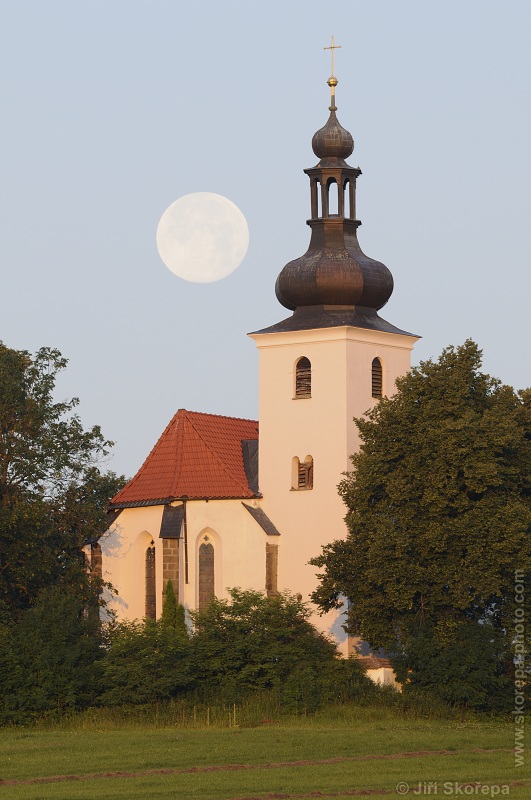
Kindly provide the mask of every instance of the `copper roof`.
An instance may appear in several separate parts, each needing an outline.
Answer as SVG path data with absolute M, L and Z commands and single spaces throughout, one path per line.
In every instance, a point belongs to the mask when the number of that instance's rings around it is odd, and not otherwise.
M 111 507 L 118 508 L 145 505 L 157 505 L 181 498 L 196 499 L 248 498 L 257 496 L 257 492 L 250 488 L 246 475 L 242 441 L 258 440 L 258 422 L 254 421 L 195 412 L 180 409 L 174 416 L 140 469 L 132 479 L 111 501 Z

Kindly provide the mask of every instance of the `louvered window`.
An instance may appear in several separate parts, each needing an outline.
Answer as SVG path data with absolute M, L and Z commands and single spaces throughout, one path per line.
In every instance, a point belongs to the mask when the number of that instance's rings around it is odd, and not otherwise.
M 372 363 L 372 397 L 377 398 L 381 398 L 383 395 L 383 377 L 382 366 L 381 362 L 379 358 L 375 358 Z
M 156 581 L 155 558 L 155 547 L 151 546 L 146 549 L 145 564 L 145 617 L 148 619 L 156 619 Z
M 307 357 L 301 357 L 296 365 L 295 396 L 297 398 L 311 398 L 311 363 Z
M 299 462 L 298 471 L 298 489 L 313 489 L 313 459 L 309 457 L 303 462 Z

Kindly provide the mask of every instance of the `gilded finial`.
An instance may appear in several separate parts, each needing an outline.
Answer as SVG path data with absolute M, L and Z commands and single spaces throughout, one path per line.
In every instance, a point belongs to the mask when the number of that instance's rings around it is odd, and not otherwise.
M 331 103 L 330 110 L 336 110 L 335 99 L 335 86 L 337 85 L 338 81 L 334 74 L 334 53 L 335 49 L 341 49 L 342 45 L 335 45 L 335 38 L 333 35 L 331 38 L 331 46 L 325 47 L 322 49 L 327 50 L 327 49 L 331 50 L 331 75 L 327 82 L 330 87 L 331 91 Z

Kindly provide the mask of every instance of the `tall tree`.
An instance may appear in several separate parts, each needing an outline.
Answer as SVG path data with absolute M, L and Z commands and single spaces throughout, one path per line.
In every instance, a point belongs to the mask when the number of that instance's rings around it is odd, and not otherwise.
M 425 361 L 397 382 L 397 394 L 382 401 L 357 422 L 362 442 L 361 450 L 352 457 L 353 469 L 338 486 L 347 507 L 348 537 L 327 546 L 312 562 L 321 569 L 320 584 L 313 598 L 324 610 L 340 604 L 342 596 L 349 599 L 349 628 L 374 646 L 390 650 L 400 678 L 436 689 L 444 697 L 482 706 L 474 684 L 458 698 L 441 676 L 452 670 L 440 671 L 435 663 L 465 658 L 468 651 L 473 662 L 481 651 L 491 666 L 492 691 L 498 691 L 500 675 L 510 673 L 516 570 L 530 571 L 531 487 L 531 390 L 518 392 L 481 372 L 481 352 L 471 340 L 458 347 L 446 348 L 438 361 Z M 477 671 L 477 681 L 485 680 L 485 669 Z M 454 674 L 466 673 L 466 662 Z
M 21 613 L 16 623 L 11 620 L 0 620 L 0 724 L 23 724 L 35 718 L 83 708 L 93 702 L 98 694 L 100 678 L 99 662 L 101 655 L 99 628 L 94 615 L 80 613 L 83 601 L 78 586 L 51 585 L 42 590 L 30 608 Z
M 85 432 L 78 416 L 74 411 L 79 402 L 77 398 L 61 402 L 53 401 L 57 374 L 66 367 L 67 361 L 56 349 L 42 348 L 33 356 L 28 352 L 13 350 L 0 343 L 0 497 L 32 496 L 52 498 L 63 492 L 74 482 L 80 482 L 86 470 L 107 454 L 113 443 L 104 439 L 98 425 Z
M 55 402 L 54 391 L 58 373 L 66 367 L 67 362 L 56 349 L 42 348 L 33 357 L 29 352 L 13 350 L 0 343 L 0 597 L 11 614 L 16 614 L 29 607 L 41 590 L 60 581 L 89 589 L 82 553 L 83 543 L 104 531 L 107 500 L 123 485 L 124 479 L 111 473 L 101 473 L 97 466 L 108 453 L 113 442 L 105 440 L 98 425 L 85 431 L 75 410 L 79 400 Z

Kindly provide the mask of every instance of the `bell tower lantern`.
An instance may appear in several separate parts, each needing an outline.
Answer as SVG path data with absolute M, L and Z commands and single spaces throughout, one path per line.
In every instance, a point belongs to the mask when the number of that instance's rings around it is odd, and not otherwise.
M 331 92 L 328 121 L 312 138 L 312 149 L 319 162 L 305 171 L 310 181 L 310 242 L 306 253 L 285 265 L 277 278 L 275 290 L 279 302 L 293 314 L 282 321 L 251 334 L 259 351 L 259 418 L 260 424 L 259 479 L 264 509 L 283 533 L 279 551 L 278 589 L 290 586 L 307 600 L 317 584 L 315 570 L 307 561 L 319 554 L 323 545 L 346 535 L 345 508 L 337 490 L 342 474 L 350 468 L 350 455 L 360 447 L 354 420 L 394 391 L 395 379 L 409 371 L 411 350 L 418 337 L 396 327 L 378 315 L 393 292 L 393 277 L 386 265 L 363 254 L 356 235 L 361 224 L 356 215 L 356 182 L 362 171 L 345 162 L 354 150 L 353 136 L 337 121 L 335 95 L 338 79 L 332 74 L 328 81 Z M 330 632 L 341 640 L 346 638 L 336 611 L 327 617 Z

